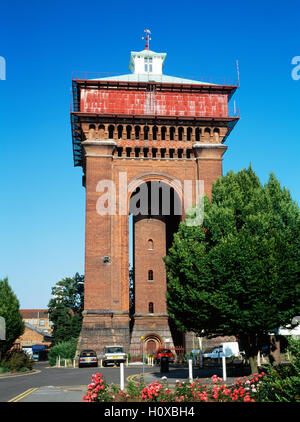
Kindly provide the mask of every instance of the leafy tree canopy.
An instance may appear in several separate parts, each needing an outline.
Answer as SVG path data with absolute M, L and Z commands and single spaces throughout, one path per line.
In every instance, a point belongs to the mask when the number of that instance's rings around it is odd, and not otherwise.
M 25 326 L 21 315 L 19 311 L 19 302 L 16 296 L 10 286 L 8 282 L 8 278 L 3 278 L 5 279 L 0 280 L 0 315 L 5 319 L 6 329 L 6 341 L 4 342 L 2 350 L 5 353 L 12 347 L 16 339 L 21 336 L 24 332 Z
M 68 277 L 63 279 L 56 283 L 55 287 L 52 288 L 52 298 L 49 302 L 48 306 L 50 319 L 53 324 L 53 334 L 54 342 L 57 343 L 61 341 L 67 341 L 78 337 L 80 333 L 82 322 L 82 318 L 84 290 L 84 276 L 76 273 L 74 277 Z
M 236 174 L 232 171 L 214 183 L 212 191 L 212 202 L 205 196 L 203 225 L 194 227 L 181 223 L 165 261 L 168 278 L 167 300 L 169 313 L 181 329 L 197 332 L 202 335 L 236 335 L 240 340 L 249 356 L 256 356 L 263 337 L 276 328 L 289 325 L 293 317 L 300 314 L 299 302 L 300 250 L 300 216 L 299 207 L 292 199 L 288 190 L 281 187 L 275 176 L 271 174 L 268 182 L 263 186 L 250 166 L 248 170 L 244 169 Z

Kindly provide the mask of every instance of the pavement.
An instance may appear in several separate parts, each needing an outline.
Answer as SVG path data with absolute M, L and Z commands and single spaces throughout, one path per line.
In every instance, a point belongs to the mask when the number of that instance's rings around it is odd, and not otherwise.
M 82 402 L 82 398 L 86 394 L 87 386 L 63 386 L 59 387 L 55 386 L 44 386 L 39 388 L 33 388 L 28 390 L 11 400 L 11 402 L 76 402 Z M 188 382 L 189 373 L 187 368 L 170 367 L 169 373 L 160 373 L 160 367 L 153 367 L 153 371 L 147 372 L 144 373 L 144 379 L 146 384 L 149 384 L 155 381 L 162 381 L 162 377 L 166 377 L 165 382 L 167 382 L 170 387 L 174 386 L 177 380 L 181 382 Z M 193 379 L 200 378 L 203 382 L 208 384 L 211 383 L 211 376 L 215 374 L 220 377 L 222 377 L 222 368 L 205 368 L 201 369 L 197 368 L 193 368 Z M 228 373 L 226 384 L 232 384 L 239 376 L 249 375 L 249 373 L 242 373 L 238 371 L 240 373 Z M 124 385 L 131 380 L 136 381 L 142 376 L 142 367 L 138 366 L 136 374 L 128 376 Z M 101 368 L 95 368 L 95 372 L 100 372 Z
M 23 402 L 31 403 L 46 402 L 82 402 L 82 399 L 85 394 L 87 390 L 87 386 L 65 386 L 59 387 L 55 386 L 47 386 L 34 389 L 30 389 L 26 391 L 20 395 L 11 400 L 10 402 Z

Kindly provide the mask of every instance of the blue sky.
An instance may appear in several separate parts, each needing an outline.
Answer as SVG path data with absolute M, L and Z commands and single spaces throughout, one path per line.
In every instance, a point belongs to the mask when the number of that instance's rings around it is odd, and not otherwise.
M 49 301 L 52 287 L 63 277 L 84 272 L 84 230 L 85 192 L 81 185 L 82 169 L 73 167 L 72 149 L 69 114 L 72 71 L 128 73 L 130 50 L 139 51 L 145 47 L 141 39 L 144 28 L 150 28 L 153 36 L 149 46 L 154 51 L 167 53 L 164 70 L 167 75 L 189 77 L 236 78 L 236 59 L 239 60 L 240 88 L 234 97 L 240 110 L 241 119 L 227 141 L 228 148 L 223 161 L 224 174 L 231 169 L 237 171 L 251 164 L 262 182 L 266 182 L 270 172 L 274 172 L 280 182 L 290 190 L 293 198 L 300 204 L 299 167 L 299 138 L 300 82 L 292 79 L 292 57 L 300 55 L 299 16 L 300 6 L 298 1 L 213 1 L 153 1 L 149 2 L 55 1 L 9 1 L 1 5 L 0 54 L 6 60 L 6 80 L 0 80 L 1 204 L 0 231 L 1 235 L 0 278 L 8 275 L 10 285 L 20 301 L 21 308 L 45 308 Z

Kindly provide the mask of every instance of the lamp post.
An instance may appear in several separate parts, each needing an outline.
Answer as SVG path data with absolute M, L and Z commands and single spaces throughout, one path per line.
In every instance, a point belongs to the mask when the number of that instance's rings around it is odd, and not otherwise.
M 144 338 L 143 336 L 141 337 L 142 343 L 142 350 L 143 348 L 142 357 L 142 369 L 143 379 L 144 377 Z

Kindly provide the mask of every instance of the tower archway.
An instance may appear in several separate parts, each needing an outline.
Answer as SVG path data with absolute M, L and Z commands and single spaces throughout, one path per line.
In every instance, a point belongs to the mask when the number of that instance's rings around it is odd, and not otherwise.
M 168 178 L 162 180 L 146 175 L 131 185 L 132 191 L 129 201 L 129 211 L 132 216 L 132 232 L 130 238 L 132 253 L 132 269 L 134 276 L 134 285 L 130 295 L 134 297 L 134 307 L 131 314 L 132 322 L 131 345 L 132 350 L 137 348 L 141 337 L 151 330 L 152 334 L 149 338 L 148 348 L 152 350 L 162 346 L 167 339 L 173 346 L 172 335 L 169 324 L 166 299 L 167 279 L 165 267 L 163 260 L 172 244 L 174 232 L 178 231 L 178 226 L 182 216 L 182 200 Z M 155 248 L 149 248 L 149 239 L 151 239 L 151 244 L 155 244 Z
M 145 350 L 146 354 L 150 355 L 154 355 L 158 349 L 164 347 L 164 343 L 165 344 L 163 340 L 160 336 L 155 333 L 150 333 L 145 335 L 145 340 L 144 338 L 145 346 Z

